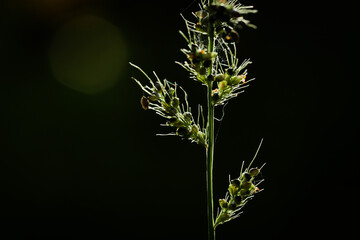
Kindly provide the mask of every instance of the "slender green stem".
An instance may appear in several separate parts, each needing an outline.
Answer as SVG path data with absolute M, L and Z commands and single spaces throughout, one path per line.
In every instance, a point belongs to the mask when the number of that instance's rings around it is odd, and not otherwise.
M 208 240 L 215 240 L 214 217 L 214 213 L 213 208 L 214 210 L 213 197 L 213 171 L 214 149 L 214 107 L 212 101 L 211 95 L 212 89 L 211 87 L 212 83 L 208 85 L 208 145 L 206 157 L 206 170 L 207 198 L 208 230 Z
M 208 90 L 207 94 L 208 108 L 208 135 L 207 137 L 208 141 L 208 145 L 206 155 L 206 174 L 207 196 L 207 204 L 208 226 L 208 240 L 215 240 L 214 215 L 213 190 L 213 171 L 214 149 L 214 105 L 212 101 L 212 88 L 213 82 L 208 82 L 207 86 Z M 208 48 L 209 53 L 214 51 L 214 28 L 213 24 L 209 23 Z M 212 74 L 212 65 L 210 66 L 208 74 Z M 213 0 L 208 0 L 208 4 L 211 5 L 213 2 Z

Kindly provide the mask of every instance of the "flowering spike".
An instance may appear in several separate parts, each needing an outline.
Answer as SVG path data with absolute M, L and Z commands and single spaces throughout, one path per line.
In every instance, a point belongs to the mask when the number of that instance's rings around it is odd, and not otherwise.
M 187 43 L 187 47 L 181 50 L 186 60 L 182 62 L 174 62 L 190 73 L 190 79 L 197 81 L 207 87 L 207 122 L 205 119 L 202 106 L 198 104 L 198 114 L 195 122 L 188 99 L 188 95 L 182 87 L 166 80 L 161 80 L 154 71 L 155 80 L 154 81 L 139 67 L 131 63 L 129 64 L 137 69 L 149 80 L 150 84 L 144 86 L 138 79 L 133 78 L 143 91 L 144 95 L 141 99 L 141 108 L 152 110 L 158 115 L 167 120 L 162 126 L 173 128 L 172 132 L 165 134 L 157 134 L 157 136 L 178 136 L 182 139 L 186 139 L 206 147 L 206 159 L 208 230 L 209 240 L 215 239 L 215 230 L 217 226 L 240 216 L 242 207 L 257 193 L 261 191 L 258 186 L 262 181 L 254 181 L 263 168 L 251 168 L 261 146 L 262 140 L 252 160 L 246 169 L 242 164 L 239 178 L 229 180 L 229 186 L 224 199 L 219 200 L 220 210 L 214 222 L 213 207 L 213 181 L 212 177 L 215 139 L 214 134 L 214 120 L 222 121 L 224 114 L 224 108 L 229 100 L 244 92 L 254 78 L 248 79 L 247 66 L 252 63 L 248 58 L 241 62 L 238 60 L 236 44 L 242 36 L 240 36 L 241 29 L 245 26 L 257 28 L 245 18 L 247 14 L 257 12 L 253 7 L 240 4 L 237 0 L 201 0 L 200 10 L 192 14 L 194 20 L 188 20 L 180 13 L 185 22 L 186 31 L 178 31 Z M 214 108 L 223 104 L 223 116 L 220 120 L 214 117 Z

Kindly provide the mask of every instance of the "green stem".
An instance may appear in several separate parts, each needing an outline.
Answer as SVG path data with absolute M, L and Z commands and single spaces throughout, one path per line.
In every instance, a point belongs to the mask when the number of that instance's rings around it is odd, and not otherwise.
M 208 227 L 208 240 L 215 240 L 214 215 L 213 190 L 213 171 L 214 149 L 214 105 L 212 101 L 212 88 L 213 82 L 208 82 L 207 86 L 208 90 L 207 94 L 208 108 L 208 135 L 207 137 L 208 141 L 208 145 L 206 155 L 206 174 L 207 196 L 207 205 Z M 209 53 L 214 51 L 214 28 L 213 24 L 209 23 L 208 48 Z M 212 74 L 212 64 L 208 72 L 209 75 Z M 208 4 L 211 5 L 213 2 L 213 0 L 208 0 Z
M 208 240 L 215 240 L 214 217 L 214 213 L 213 208 L 214 210 L 213 195 L 213 171 L 214 149 L 214 108 L 211 95 L 212 91 L 212 83 L 208 85 L 208 146 L 206 156 L 206 169 L 207 199 L 207 203 L 208 225 Z

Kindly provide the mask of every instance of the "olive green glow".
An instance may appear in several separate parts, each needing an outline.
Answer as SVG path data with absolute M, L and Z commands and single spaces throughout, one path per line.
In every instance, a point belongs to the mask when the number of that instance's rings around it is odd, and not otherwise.
M 83 16 L 72 20 L 59 29 L 56 33 L 49 51 L 50 62 L 54 76 L 61 83 L 70 88 L 84 93 L 91 94 L 100 92 L 110 88 L 116 84 L 123 69 L 125 61 L 126 52 L 126 48 L 119 31 L 116 27 L 107 21 L 95 16 Z

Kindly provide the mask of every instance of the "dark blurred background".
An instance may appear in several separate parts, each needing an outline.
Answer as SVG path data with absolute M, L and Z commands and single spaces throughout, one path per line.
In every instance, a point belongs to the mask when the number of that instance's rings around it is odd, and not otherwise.
M 173 62 L 186 59 L 179 50 L 186 44 L 177 31 L 186 29 L 179 13 L 191 19 L 191 12 L 198 9 L 197 2 L 190 0 L 175 1 L 25 0 L 1 0 L 0 5 L 0 131 L 1 160 L 0 171 L 1 182 L 0 239 L 115 239 L 206 239 L 205 151 L 198 146 L 174 137 L 156 137 L 155 133 L 165 133 L 169 130 L 158 125 L 165 121 L 151 112 L 142 110 L 139 102 L 142 93 L 130 76 L 146 81 L 140 73 L 128 65 L 129 61 L 134 62 L 150 74 L 153 69 L 161 77 L 180 84 L 188 91 L 190 103 L 195 110 L 198 103 L 204 104 L 206 89 L 188 78 L 188 74 Z M 228 104 L 216 141 L 214 175 L 215 203 L 226 194 L 229 173 L 234 177 L 238 174 L 242 161 L 250 161 L 261 139 L 265 141 L 254 165 L 260 166 L 266 162 L 262 175 L 266 181 L 261 185 L 265 190 L 249 202 L 240 218 L 217 228 L 218 239 L 324 239 L 331 236 L 345 239 L 355 232 L 356 164 L 359 159 L 354 147 L 359 146 L 358 105 L 355 82 L 359 79 L 350 72 L 355 68 L 355 36 L 358 30 L 351 5 L 314 2 L 309 3 L 285 1 L 246 1 L 242 3 L 255 5 L 259 13 L 250 17 L 259 29 L 244 29 L 238 46 L 240 59 L 251 58 L 254 62 L 249 68 L 249 76 L 257 78 L 246 92 Z M 221 117 L 221 108 L 216 115 Z

